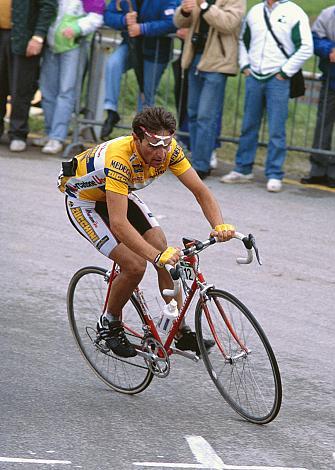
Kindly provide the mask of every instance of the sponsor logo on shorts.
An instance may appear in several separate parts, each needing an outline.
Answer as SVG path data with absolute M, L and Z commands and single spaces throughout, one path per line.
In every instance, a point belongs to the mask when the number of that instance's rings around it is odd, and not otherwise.
M 107 235 L 105 236 L 96 244 L 96 247 L 99 251 L 100 249 L 109 239 L 109 238 Z
M 71 208 L 71 211 L 75 219 L 78 223 L 83 229 L 91 241 L 94 243 L 100 239 L 92 227 L 89 223 L 84 216 L 81 207 L 76 207 L 78 208 Z
M 88 209 L 87 208 L 86 212 L 88 219 L 92 222 L 93 226 L 97 228 L 98 226 L 98 225 L 97 221 L 93 218 L 92 214 L 92 210 Z

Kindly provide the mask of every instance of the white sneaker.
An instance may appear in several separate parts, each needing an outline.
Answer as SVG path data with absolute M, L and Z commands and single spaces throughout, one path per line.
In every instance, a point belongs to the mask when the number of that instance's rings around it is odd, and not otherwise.
M 280 192 L 282 188 L 282 184 L 281 180 L 272 178 L 268 180 L 267 185 L 267 191 L 272 192 Z
M 50 139 L 44 146 L 41 151 L 44 153 L 49 154 L 55 154 L 60 153 L 63 149 L 63 144 L 61 141 L 54 139 Z
M 235 171 L 231 171 L 230 173 L 221 177 L 220 181 L 224 183 L 232 183 L 230 184 L 239 183 L 245 183 L 249 182 L 253 180 L 254 176 L 252 173 L 248 174 L 243 174 Z
M 15 139 L 10 142 L 9 150 L 13 152 L 21 152 L 26 150 L 27 146 L 26 142 L 22 140 Z
M 48 142 L 48 136 L 45 136 L 41 137 L 32 139 L 32 145 L 35 146 L 40 147 L 44 147 Z
M 210 162 L 210 168 L 212 169 L 216 169 L 218 165 L 217 156 L 217 154 L 215 150 L 213 150 L 211 155 Z

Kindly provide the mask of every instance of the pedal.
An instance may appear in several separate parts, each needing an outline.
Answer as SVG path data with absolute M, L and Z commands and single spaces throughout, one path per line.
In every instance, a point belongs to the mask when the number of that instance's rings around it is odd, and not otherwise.
M 172 347 L 170 347 L 171 350 L 173 354 L 181 355 L 182 356 L 188 359 L 190 359 L 194 362 L 199 362 L 200 358 L 195 353 L 184 351 L 182 351 L 176 348 Z

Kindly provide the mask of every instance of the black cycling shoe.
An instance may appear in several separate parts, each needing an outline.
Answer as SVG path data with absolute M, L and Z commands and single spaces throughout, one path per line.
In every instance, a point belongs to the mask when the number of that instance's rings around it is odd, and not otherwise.
M 104 340 L 107 347 L 111 350 L 117 355 L 121 357 L 133 357 L 137 355 L 137 352 L 135 348 L 129 341 L 124 331 L 121 321 L 110 322 L 104 317 L 102 315 L 97 323 L 97 331 L 100 338 Z
M 105 121 L 104 122 L 102 127 L 100 136 L 101 140 L 108 140 L 109 136 L 112 132 L 115 125 L 120 121 L 120 117 L 118 113 L 117 112 L 112 110 L 108 110 L 108 115 Z
M 195 352 L 200 357 L 200 351 L 196 336 L 196 333 L 191 331 L 190 327 L 186 326 L 180 330 L 181 335 L 182 336 L 175 340 L 175 345 L 177 349 L 184 351 L 191 351 Z M 215 345 L 215 340 L 204 339 L 203 341 L 207 352 Z

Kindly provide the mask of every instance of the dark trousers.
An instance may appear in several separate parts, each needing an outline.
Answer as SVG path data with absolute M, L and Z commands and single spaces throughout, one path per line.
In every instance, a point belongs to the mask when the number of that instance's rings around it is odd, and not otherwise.
M 0 30 L 0 136 L 3 132 L 4 124 L 4 118 L 6 110 L 7 96 L 11 94 L 11 110 L 9 132 L 10 140 L 17 139 L 25 141 L 29 130 L 28 126 L 29 112 L 32 99 L 36 90 L 36 86 L 38 78 L 40 61 L 40 55 L 28 58 L 22 55 L 13 54 L 11 51 L 11 30 Z
M 314 134 L 313 144 L 313 148 L 327 150 L 331 150 L 332 142 L 332 136 L 335 119 L 335 90 L 329 89 L 327 80 L 322 83 L 320 94 L 317 115 L 317 121 Z M 311 165 L 310 176 L 327 176 L 331 178 L 335 178 L 335 156 L 319 155 L 315 153 L 310 156 Z

